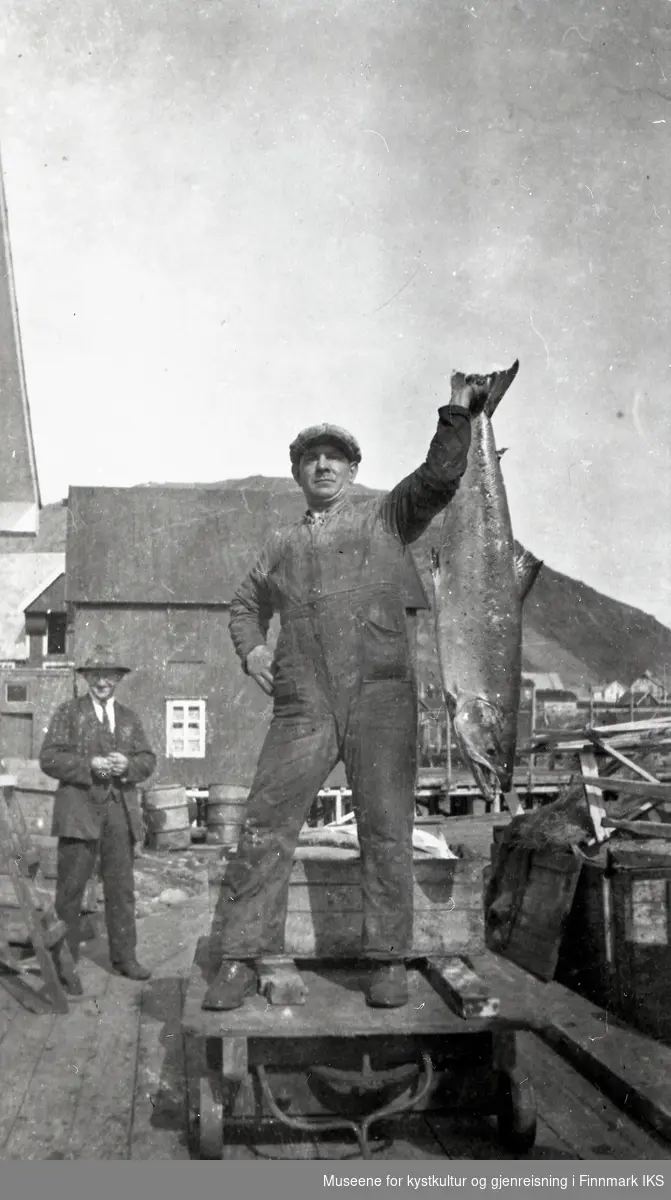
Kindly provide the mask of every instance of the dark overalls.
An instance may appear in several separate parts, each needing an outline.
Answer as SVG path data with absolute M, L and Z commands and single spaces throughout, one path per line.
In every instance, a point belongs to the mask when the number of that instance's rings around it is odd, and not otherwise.
M 370 959 L 390 960 L 406 958 L 411 948 L 413 905 L 412 841 L 416 763 L 417 701 L 400 586 L 403 547 L 417 539 L 453 496 L 466 467 L 471 423 L 466 409 L 441 407 L 440 420 L 425 463 L 383 497 L 354 501 L 346 494 L 324 514 L 307 514 L 303 522 L 275 537 L 237 592 L 231 609 L 230 632 L 243 666 L 251 649 L 265 642 L 272 614 L 279 612 L 281 625 L 274 661 L 274 714 L 258 762 L 236 855 L 227 868 L 214 919 L 211 943 L 214 959 L 248 959 L 282 952 L 291 862 L 302 825 L 317 794 L 334 765 L 342 759 L 352 792 L 361 850 L 363 885 L 363 954 Z

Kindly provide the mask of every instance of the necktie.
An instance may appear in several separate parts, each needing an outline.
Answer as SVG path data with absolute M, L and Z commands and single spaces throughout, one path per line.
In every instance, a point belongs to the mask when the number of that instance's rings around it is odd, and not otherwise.
M 114 736 L 112 730 L 107 708 L 104 704 L 102 712 L 102 724 L 103 740 L 106 748 L 105 752 L 110 753 L 114 748 Z

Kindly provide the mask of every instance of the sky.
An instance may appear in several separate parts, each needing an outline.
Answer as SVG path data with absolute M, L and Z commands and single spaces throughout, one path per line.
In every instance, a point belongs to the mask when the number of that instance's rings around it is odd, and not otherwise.
M 471 0 L 282 0 L 30 0 L 6 0 L 0 51 L 0 137 L 22 342 L 43 501 L 62 499 L 70 485 L 128 486 L 149 481 L 206 481 L 289 473 L 287 446 L 301 427 L 327 419 L 354 430 L 363 447 L 361 483 L 389 487 L 422 462 L 453 370 L 486 371 L 520 358 L 520 374 L 494 418 L 515 535 L 548 564 L 671 624 L 670 481 L 671 3 L 667 0 Z

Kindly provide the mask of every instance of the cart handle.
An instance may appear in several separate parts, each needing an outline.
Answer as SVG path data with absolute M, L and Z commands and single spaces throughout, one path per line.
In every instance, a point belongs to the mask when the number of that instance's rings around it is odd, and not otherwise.
M 348 1130 L 355 1134 L 360 1147 L 362 1159 L 372 1159 L 372 1153 L 368 1140 L 369 1131 L 373 1123 L 388 1117 L 400 1115 L 412 1109 L 423 1100 L 428 1093 L 433 1081 L 434 1072 L 430 1056 L 426 1051 L 421 1051 L 422 1063 L 417 1080 L 417 1087 L 410 1097 L 398 1097 L 365 1117 L 359 1122 L 345 1118 L 318 1120 L 311 1120 L 289 1117 L 278 1105 L 272 1093 L 264 1066 L 260 1065 L 253 1068 L 257 1074 L 264 1097 L 274 1117 L 288 1127 L 300 1132 L 315 1133 Z

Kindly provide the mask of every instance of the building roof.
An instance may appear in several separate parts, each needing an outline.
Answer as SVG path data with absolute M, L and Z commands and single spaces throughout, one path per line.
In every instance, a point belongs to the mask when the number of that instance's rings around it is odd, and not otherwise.
M 639 690 L 649 688 L 657 688 L 662 689 L 663 685 L 661 681 L 653 676 L 650 671 L 645 671 L 632 682 L 631 687 L 634 690 Z
M 66 611 L 65 592 L 65 573 L 59 570 L 53 581 L 41 588 L 37 596 L 25 605 L 25 612 L 42 614 L 47 613 L 62 613 Z
M 299 521 L 306 507 L 299 489 L 283 494 L 259 488 L 191 489 L 164 487 L 125 488 L 71 488 L 69 496 L 66 597 L 69 602 L 102 604 L 221 605 L 228 602 L 272 531 Z M 408 551 L 401 584 L 407 608 L 428 608 L 428 601 L 412 555 Z M 368 498 L 364 495 L 354 494 L 355 503 Z
M 2 169 L 0 162 L 0 347 L 0 426 L 2 433 L 0 440 L 0 534 L 36 534 L 40 501 L 35 455 L 21 347 L 17 307 L 14 289 L 8 222 L 5 202 Z
M 13 554 L 0 554 L 0 659 L 23 659 L 27 657 L 24 635 L 25 618 L 24 613 L 28 604 L 57 578 L 65 569 L 65 554 L 39 553 L 32 554 L 17 553 Z

